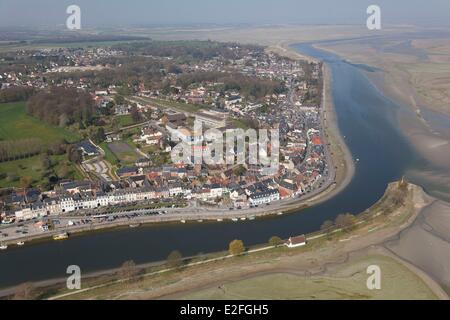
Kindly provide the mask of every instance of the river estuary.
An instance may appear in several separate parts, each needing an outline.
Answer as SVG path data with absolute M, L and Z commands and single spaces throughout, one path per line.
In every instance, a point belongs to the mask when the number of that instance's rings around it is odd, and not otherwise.
M 367 79 L 361 66 L 352 65 L 331 54 L 316 49 L 309 45 L 295 45 L 296 50 L 328 62 L 332 72 L 332 94 L 335 106 L 340 130 L 354 158 L 358 159 L 354 178 L 345 190 L 333 198 L 321 204 L 294 214 L 242 222 L 198 223 L 157 225 L 133 229 L 118 230 L 73 237 L 69 241 L 57 242 L 53 241 L 28 245 L 21 248 L 14 247 L 0 253 L 0 287 L 4 288 L 25 282 L 64 277 L 68 265 L 79 265 L 84 273 L 119 267 L 125 260 L 133 260 L 137 263 L 146 263 L 164 260 L 172 250 L 178 250 L 185 256 L 226 250 L 229 242 L 234 239 L 242 239 L 246 245 L 266 243 L 271 236 L 276 235 L 284 238 L 318 230 L 323 222 L 345 212 L 358 213 L 373 205 L 383 194 L 388 183 L 399 179 L 411 168 L 423 166 L 423 162 L 410 146 L 398 129 L 396 114 L 401 107 L 382 95 Z

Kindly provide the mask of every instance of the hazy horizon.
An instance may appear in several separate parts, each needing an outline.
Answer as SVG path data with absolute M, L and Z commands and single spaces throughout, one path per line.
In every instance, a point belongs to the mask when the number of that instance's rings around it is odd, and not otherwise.
M 342 0 L 338 3 L 334 0 L 280 0 L 276 1 L 260 0 L 230 0 L 226 1 L 198 0 L 185 1 L 181 0 L 148 1 L 140 0 L 133 0 L 125 2 L 121 0 L 42 0 L 38 1 L 24 0 L 0 0 L 0 27 L 40 27 L 63 26 L 68 16 L 65 9 L 70 5 L 75 4 L 81 7 L 82 13 L 82 22 L 84 27 L 100 27 L 152 25 L 233 24 L 364 24 L 367 18 L 366 9 L 371 4 L 380 5 L 382 12 L 382 21 L 386 24 L 404 24 L 435 27 L 450 27 L 450 0 L 430 0 L 425 3 L 420 0 L 399 0 L 394 2 L 387 0 Z

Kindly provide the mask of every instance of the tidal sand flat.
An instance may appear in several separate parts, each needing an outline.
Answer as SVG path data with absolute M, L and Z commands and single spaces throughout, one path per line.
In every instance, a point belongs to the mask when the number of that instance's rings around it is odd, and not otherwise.
M 448 291 L 450 287 L 450 205 L 442 201 L 436 201 L 424 209 L 418 217 L 415 223 L 409 228 L 400 233 L 399 238 L 386 242 L 386 247 L 397 255 L 423 270 Z
M 329 275 L 307 277 L 299 275 L 286 273 L 277 273 L 253 277 L 247 279 L 231 282 L 187 294 L 180 298 L 197 300 L 208 299 L 220 300 L 225 299 L 235 300 L 258 299 L 274 299 L 301 300 L 328 299 L 334 300 L 351 299 L 404 299 L 408 300 L 421 299 L 436 299 L 436 297 L 423 281 L 408 269 L 393 259 L 382 256 L 369 256 L 357 259 L 340 266 Z M 376 264 L 381 268 L 382 272 L 381 290 L 369 290 L 366 285 L 367 277 L 367 267 Z

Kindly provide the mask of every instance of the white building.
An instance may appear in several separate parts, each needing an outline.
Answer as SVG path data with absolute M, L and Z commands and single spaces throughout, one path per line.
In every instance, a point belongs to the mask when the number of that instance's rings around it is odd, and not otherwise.
M 306 245 L 306 239 L 305 235 L 301 235 L 301 236 L 294 237 L 290 237 L 286 243 L 284 244 L 288 247 L 291 248 L 300 247 Z
M 252 194 L 249 198 L 250 204 L 254 206 L 264 204 L 271 203 L 272 201 L 276 201 L 280 200 L 280 195 L 278 190 L 269 190 L 269 191 Z
M 73 198 L 74 197 L 68 196 L 64 196 L 66 197 L 62 197 L 61 200 L 60 204 L 61 206 L 61 210 L 63 213 L 75 211 L 75 202 Z

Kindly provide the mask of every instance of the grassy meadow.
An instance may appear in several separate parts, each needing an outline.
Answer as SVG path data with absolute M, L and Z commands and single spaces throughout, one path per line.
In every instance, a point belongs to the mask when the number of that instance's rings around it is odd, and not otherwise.
M 14 103 L 8 103 L 0 104 L 0 141 L 24 139 L 29 138 L 40 138 L 47 146 L 63 138 L 70 142 L 73 142 L 79 139 L 78 135 L 69 131 L 64 128 L 55 127 L 47 124 L 31 116 L 26 113 L 26 102 L 18 102 Z

